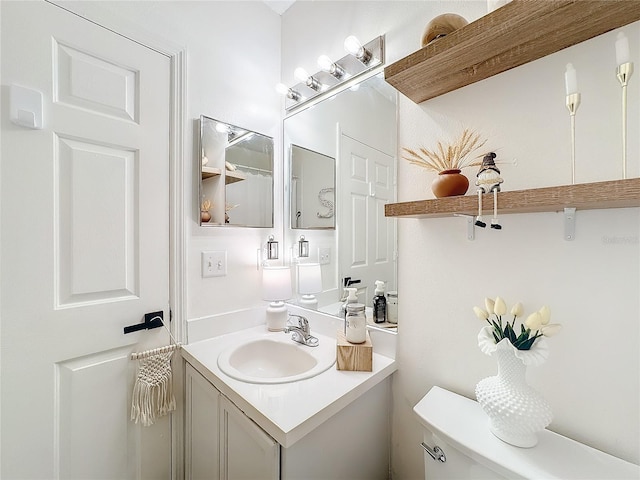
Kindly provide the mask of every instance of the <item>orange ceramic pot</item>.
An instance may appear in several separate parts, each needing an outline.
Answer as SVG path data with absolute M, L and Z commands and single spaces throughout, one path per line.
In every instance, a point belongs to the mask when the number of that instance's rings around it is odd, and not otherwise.
M 460 169 L 454 169 L 450 170 L 442 170 L 432 183 L 432 191 L 437 198 L 447 197 L 452 196 L 463 195 L 467 192 L 469 185 L 469 181 L 466 176 L 462 175 Z

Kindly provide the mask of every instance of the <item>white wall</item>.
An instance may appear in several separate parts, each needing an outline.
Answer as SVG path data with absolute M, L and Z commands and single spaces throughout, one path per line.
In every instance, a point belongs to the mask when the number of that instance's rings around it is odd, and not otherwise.
M 551 306 L 553 322 L 563 323 L 564 330 L 550 341 L 553 353 L 544 366 L 529 369 L 529 382 L 549 400 L 556 416 L 551 429 L 632 462 L 640 463 L 640 304 L 640 261 L 638 208 L 578 212 L 575 242 L 563 241 L 563 214 L 551 213 L 501 216 L 502 231 L 476 229 L 476 241 L 466 241 L 466 222 L 457 218 L 431 220 L 399 219 L 399 370 L 394 377 L 393 478 L 404 480 L 423 479 L 421 432 L 411 408 L 435 384 L 473 398 L 478 380 L 496 373 L 495 361 L 479 352 L 475 339 L 481 325 L 470 310 L 488 297 L 502 296 L 510 303 L 523 301 L 527 314 L 545 304 Z M 614 31 L 513 70 L 418 105 L 401 96 L 399 146 L 426 146 L 470 126 L 489 138 L 488 145 L 498 153 L 498 160 L 517 161 L 517 166 L 503 163 L 504 191 L 564 184 L 571 182 L 569 119 L 564 103 L 564 65 L 572 61 L 578 72 L 582 101 L 577 118 L 577 183 L 620 178 L 620 88 L 615 77 Z M 298 64 L 314 72 L 314 61 L 321 52 L 338 59 L 342 54 L 341 41 L 352 32 L 364 41 L 386 32 L 389 63 L 419 48 L 421 30 L 433 16 L 447 11 L 461 14 L 471 21 L 484 13 L 484 2 L 315 2 L 298 2 L 283 15 L 283 81 Z M 402 161 L 399 167 L 398 193 L 400 201 L 433 198 L 429 185 L 434 175 Z M 640 174 L 639 117 L 638 78 L 629 92 L 629 177 Z M 634 63 L 640 65 L 640 23 L 623 28 L 630 40 Z M 464 172 L 473 179 L 476 171 Z
M 282 229 L 281 215 L 277 215 L 274 229 L 199 227 L 198 175 L 193 166 L 199 156 L 197 150 L 198 120 L 201 114 L 274 137 L 279 146 L 282 100 L 273 88 L 280 78 L 280 17 L 261 1 L 165 1 L 89 2 L 59 1 L 67 8 L 121 31 L 123 25 L 131 25 L 137 36 L 144 31 L 147 37 L 185 47 L 187 52 L 187 99 L 185 124 L 185 204 L 187 224 L 187 269 L 185 273 L 187 288 L 187 320 L 264 304 L 261 298 L 260 277 L 256 267 L 256 251 L 272 232 L 279 238 Z M 224 277 L 201 279 L 200 254 L 206 250 L 226 250 L 228 255 L 228 275 Z M 281 162 L 277 162 L 274 174 L 277 212 L 282 210 L 282 177 Z M 278 146 L 274 154 L 280 159 L 281 153 Z

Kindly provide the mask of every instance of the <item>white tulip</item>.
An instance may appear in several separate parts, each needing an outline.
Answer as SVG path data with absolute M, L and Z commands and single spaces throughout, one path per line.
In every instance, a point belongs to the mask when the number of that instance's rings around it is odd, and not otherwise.
M 539 311 L 542 320 L 542 325 L 546 325 L 549 323 L 550 317 L 550 310 L 548 306 L 543 306 Z
M 541 330 L 542 334 L 546 337 L 550 337 L 556 334 L 561 330 L 562 326 L 559 324 L 550 324 L 542 326 Z
M 494 305 L 494 312 L 496 315 L 501 316 L 505 314 L 507 309 L 506 305 L 504 301 L 501 297 L 496 297 Z
M 542 321 L 541 316 L 539 312 L 535 312 L 531 314 L 530 314 L 526 320 L 524 325 L 532 331 L 536 331 L 539 330 L 542 324 Z
M 493 300 L 489 298 L 485 298 L 485 304 L 486 310 L 489 314 L 493 314 L 494 312 L 494 302 Z
M 515 316 L 513 317 L 518 317 L 522 315 L 523 311 L 523 307 L 522 303 L 518 302 L 512 307 L 511 311 L 511 315 Z
M 475 306 L 474 305 L 473 310 L 475 314 L 480 320 L 484 320 L 488 319 L 489 315 L 486 311 L 481 309 L 481 308 Z

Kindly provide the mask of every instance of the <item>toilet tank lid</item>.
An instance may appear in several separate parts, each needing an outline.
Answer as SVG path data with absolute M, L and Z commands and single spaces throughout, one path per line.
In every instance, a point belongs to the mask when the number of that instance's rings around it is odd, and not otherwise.
M 488 418 L 477 402 L 434 385 L 413 409 L 423 426 L 452 447 L 486 467 L 506 477 L 578 480 L 611 478 L 620 479 L 640 479 L 640 467 L 545 429 L 538 434 L 539 442 L 534 448 L 518 448 L 505 443 L 493 435 L 488 428 Z M 440 445 L 443 449 L 446 455 L 446 446 Z

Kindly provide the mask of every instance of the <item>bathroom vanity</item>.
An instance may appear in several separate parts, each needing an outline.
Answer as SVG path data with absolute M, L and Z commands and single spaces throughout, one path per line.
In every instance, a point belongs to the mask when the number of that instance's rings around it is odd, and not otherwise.
M 384 332 L 373 332 L 374 362 L 373 372 L 338 372 L 334 365 L 312 377 L 285 383 L 251 383 L 226 375 L 219 365 L 218 358 L 231 347 L 273 336 L 263 324 L 192 343 L 183 347 L 182 354 L 185 361 L 185 479 L 201 478 L 322 479 L 387 479 L 389 472 L 391 375 L 396 369 L 394 357 L 376 353 L 376 343 L 384 353 L 390 353 L 389 343 L 393 336 Z M 335 350 L 335 334 L 339 321 L 319 313 L 306 312 L 314 335 Z M 290 334 L 276 333 L 282 337 L 279 341 L 292 342 Z

